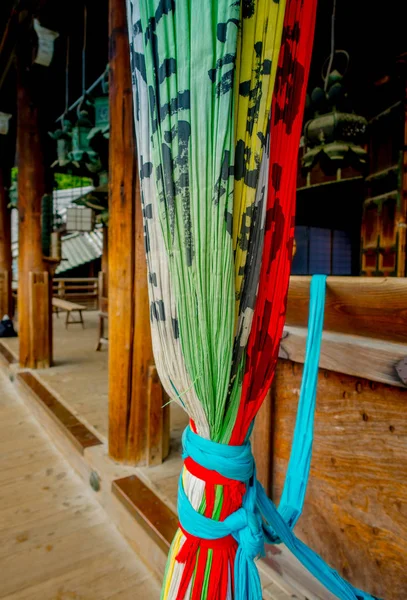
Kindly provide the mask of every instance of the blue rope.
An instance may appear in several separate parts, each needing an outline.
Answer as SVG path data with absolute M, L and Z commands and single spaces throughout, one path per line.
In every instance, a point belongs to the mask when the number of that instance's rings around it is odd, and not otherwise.
M 180 478 L 178 494 L 178 511 L 181 524 L 185 531 L 199 538 L 208 540 L 221 538 L 231 535 L 238 541 L 238 547 L 235 562 L 235 600 L 261 600 L 262 596 L 260 578 L 253 559 L 264 554 L 264 543 L 284 543 L 293 554 L 327 589 L 341 600 L 379 600 L 373 596 L 359 590 L 346 581 L 317 554 L 297 538 L 292 530 L 302 513 L 311 464 L 314 420 L 319 360 L 323 326 L 326 280 L 326 276 L 314 276 L 311 283 L 310 306 L 305 362 L 292 448 L 282 497 L 278 510 L 257 480 L 254 461 L 249 440 L 241 446 L 229 446 L 204 439 L 192 432 L 189 426 L 183 433 L 184 460 L 188 456 L 206 469 L 213 470 L 230 479 L 243 482 L 247 485 L 242 507 L 222 521 L 215 521 L 196 512 L 186 495 Z

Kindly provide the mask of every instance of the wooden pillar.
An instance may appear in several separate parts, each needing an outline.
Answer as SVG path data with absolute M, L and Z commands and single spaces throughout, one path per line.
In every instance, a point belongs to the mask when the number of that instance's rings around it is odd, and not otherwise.
M 401 171 L 401 210 L 397 222 L 399 241 L 398 245 L 397 268 L 397 277 L 403 277 L 407 275 L 407 263 L 406 259 L 407 253 L 406 249 L 407 235 L 406 228 L 407 230 L 407 76 L 407 58 L 404 54 L 402 62 L 404 78 L 404 96 L 403 100 L 404 112 L 403 135 L 403 145 Z
M 164 403 L 161 385 L 157 385 L 157 377 L 152 356 L 144 235 L 134 137 L 131 72 L 125 0 L 109 0 L 110 118 L 109 155 L 109 245 L 108 259 L 109 279 L 109 452 L 114 459 L 133 464 L 155 464 L 162 461 L 166 444 L 157 443 L 157 436 L 162 438 L 167 425 L 166 412 L 161 408 Z
M 102 280 L 101 278 L 102 287 L 100 291 L 103 297 L 107 299 L 108 293 L 108 257 L 109 253 L 108 246 L 109 237 L 108 232 L 108 227 L 104 225 L 103 230 L 103 244 L 101 264 Z
M 252 445 L 253 453 L 256 463 L 257 477 L 270 497 L 272 489 L 273 445 L 274 429 L 273 423 L 274 417 L 274 400 L 275 386 L 273 384 L 264 401 L 257 415 L 251 441 Z
M 0 167 L 0 319 L 6 314 L 12 317 L 12 293 L 11 289 L 12 273 L 11 229 L 11 214 L 8 208 L 8 195 L 6 187 L 6 174 L 4 169 Z
M 25 46 L 26 37 L 21 30 L 17 66 L 17 140 L 18 176 L 19 249 L 18 325 L 20 342 L 19 346 L 21 367 L 36 368 L 45 368 L 50 366 L 52 361 L 52 320 L 50 296 L 50 276 L 43 260 L 41 236 L 41 202 L 47 187 L 44 148 L 46 129 L 41 127 L 41 96 L 50 92 L 43 86 L 37 83 L 30 63 L 31 50 Z

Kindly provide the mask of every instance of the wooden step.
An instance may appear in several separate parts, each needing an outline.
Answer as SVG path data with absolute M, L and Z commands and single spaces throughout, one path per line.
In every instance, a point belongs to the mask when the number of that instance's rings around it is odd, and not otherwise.
M 177 515 L 148 487 L 136 476 L 136 475 L 132 475 L 112 482 L 112 491 L 115 496 L 131 514 L 144 529 L 153 540 L 164 552 L 168 552 L 172 541 L 177 529 L 178 523 Z
M 17 374 L 17 380 L 23 384 L 31 392 L 32 396 L 43 409 L 50 416 L 66 435 L 76 450 L 83 454 L 86 448 L 102 444 L 101 440 L 91 431 L 71 412 L 61 403 L 49 389 L 45 387 L 37 377 L 31 371 L 22 371 Z
M 0 342 L 0 359 L 4 362 L 6 366 L 8 366 L 17 362 L 17 360 L 13 354 L 11 352 L 5 345 L 3 342 Z

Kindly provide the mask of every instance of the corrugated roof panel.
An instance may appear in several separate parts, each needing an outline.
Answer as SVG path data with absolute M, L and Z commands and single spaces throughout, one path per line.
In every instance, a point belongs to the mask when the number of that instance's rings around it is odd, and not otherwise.
M 103 240 L 102 229 L 95 229 L 95 231 L 70 233 L 62 238 L 62 260 L 56 270 L 56 274 L 60 274 L 92 261 L 101 257 L 103 248 Z M 54 191 L 54 197 L 55 207 L 65 221 L 66 216 L 66 207 L 73 203 L 73 199 L 90 191 L 94 188 L 88 187 L 65 190 L 58 190 Z M 12 238 L 13 274 L 15 279 L 17 279 L 18 271 L 17 265 L 18 251 L 18 214 L 16 210 L 12 210 Z
M 63 260 L 56 270 L 57 275 L 64 272 L 101 257 L 102 253 L 103 241 L 102 231 L 98 229 L 92 232 L 92 234 L 86 233 L 74 233 L 62 238 L 62 254 Z

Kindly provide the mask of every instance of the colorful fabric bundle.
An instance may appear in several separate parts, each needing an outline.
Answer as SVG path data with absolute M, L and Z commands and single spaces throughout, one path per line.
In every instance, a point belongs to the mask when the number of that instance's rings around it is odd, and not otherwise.
M 260 600 L 260 585 L 253 559 L 262 552 L 265 532 L 260 524 L 262 513 L 276 529 L 265 531 L 268 542 L 292 535 L 273 506 L 269 507 L 256 481 L 248 437 L 256 414 L 272 381 L 284 320 L 293 238 L 296 166 L 315 21 L 316 0 L 237 0 L 127 0 L 128 8 L 136 131 L 147 253 L 153 346 L 157 368 L 167 393 L 186 410 L 192 422 L 184 437 L 184 463 L 179 486 L 180 526 L 170 550 L 162 593 L 162 599 L 223 600 L 228 598 Z

